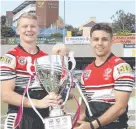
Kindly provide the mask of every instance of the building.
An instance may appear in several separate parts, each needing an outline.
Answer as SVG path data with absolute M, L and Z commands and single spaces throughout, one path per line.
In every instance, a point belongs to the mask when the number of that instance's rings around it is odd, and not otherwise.
M 25 1 L 17 7 L 12 11 L 13 13 L 13 26 L 16 27 L 18 18 L 24 13 L 27 12 L 36 13 L 36 14 L 38 17 L 39 22 L 39 26 L 42 30 L 42 28 L 47 28 L 51 26 L 52 25 L 56 25 L 63 22 L 61 21 L 63 20 L 61 19 L 60 19 L 59 15 L 59 2 L 58 0 L 54 1 L 37 1 L 33 0 L 31 1 Z M 61 20 L 60 22 L 59 20 Z
M 13 21 L 13 15 L 12 11 L 6 11 L 6 24 L 8 27 L 12 27 Z
M 82 34 L 82 36 L 86 37 L 90 37 L 90 31 L 92 27 L 96 24 L 96 17 L 90 17 L 86 23 L 80 26 L 79 30 Z
M 90 17 L 87 22 L 79 27 L 79 32 L 78 33 L 83 36 L 86 37 L 90 37 L 90 31 L 93 26 L 97 23 L 96 18 L 97 17 Z M 108 25 L 112 27 L 112 23 L 107 23 Z

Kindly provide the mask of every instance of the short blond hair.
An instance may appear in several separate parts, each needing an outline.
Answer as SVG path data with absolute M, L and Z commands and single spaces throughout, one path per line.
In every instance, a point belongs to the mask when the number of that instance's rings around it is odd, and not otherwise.
M 31 13 L 27 12 L 29 13 L 23 13 L 19 18 L 17 22 L 17 29 L 20 23 L 20 19 L 24 18 L 33 19 L 38 21 L 38 19 L 36 15 L 37 14 Z
M 69 50 L 64 43 L 58 43 L 54 45 L 52 49 L 52 54 L 57 54 L 57 52 L 63 49 L 68 49 Z

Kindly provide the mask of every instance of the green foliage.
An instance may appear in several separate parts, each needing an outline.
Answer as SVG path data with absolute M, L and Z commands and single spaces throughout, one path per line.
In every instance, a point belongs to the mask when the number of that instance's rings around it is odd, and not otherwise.
M 56 34 L 52 34 L 51 37 L 63 37 L 63 35 L 59 33 L 54 33 Z
M 78 34 L 79 29 L 77 28 L 75 28 L 71 25 L 66 25 L 66 27 L 64 27 L 68 30 L 66 31 L 71 31 L 72 32 L 72 36 L 77 36 Z
M 131 35 L 131 31 L 129 30 L 121 30 L 123 31 L 119 31 L 115 34 L 118 36 L 127 36 Z
M 1 27 L 1 37 L 14 37 L 15 35 L 15 33 L 11 27 L 8 27 L 4 25 L 2 26 Z
M 128 30 L 132 32 L 130 33 L 134 33 L 135 31 L 135 15 L 130 13 L 126 13 L 122 10 L 117 11 L 114 15 L 113 14 L 111 18 L 113 21 L 112 26 L 113 28 L 113 32 L 116 33 L 122 31 Z
M 1 16 L 1 25 L 5 25 L 6 23 L 6 16 Z
M 11 27 L 6 26 L 6 16 L 1 16 L 1 37 L 14 37 L 15 35 L 15 33 Z

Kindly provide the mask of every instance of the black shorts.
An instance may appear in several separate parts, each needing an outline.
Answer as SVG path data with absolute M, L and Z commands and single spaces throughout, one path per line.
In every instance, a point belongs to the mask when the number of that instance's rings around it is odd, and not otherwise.
M 89 122 L 94 120 L 96 120 L 94 119 L 99 117 L 111 107 L 112 105 L 107 103 L 101 102 L 90 102 L 89 104 L 91 112 L 92 112 L 93 116 L 90 116 L 88 111 L 86 108 L 86 116 L 85 121 L 88 121 Z M 102 127 L 103 128 L 98 128 L 101 129 L 127 129 L 128 125 L 127 122 L 128 120 L 127 111 L 119 117 L 116 121 L 114 121 L 111 123 Z
M 20 124 L 20 128 L 19 127 L 15 129 L 43 129 L 44 129 L 44 125 L 42 121 L 32 108 L 28 108 L 24 107 L 23 110 L 23 114 Z M 8 114 L 5 122 L 5 126 L 4 129 L 14 129 L 14 126 L 17 114 L 19 110 L 19 107 L 18 106 L 10 105 L 8 107 Z M 29 94 L 31 98 L 37 99 L 41 99 L 47 95 L 48 94 L 44 92 L 46 91 L 30 91 Z M 49 108 L 44 108 L 46 109 L 37 109 L 39 113 L 40 113 L 43 118 L 45 118 L 49 116 Z M 20 94 L 22 94 L 21 91 Z
M 44 124 L 43 124 L 41 119 L 38 117 L 34 117 L 30 115 L 25 114 L 24 113 L 20 123 L 18 127 L 16 128 L 15 129 L 44 129 Z M 14 125 L 16 118 L 17 113 L 9 113 L 7 117 L 5 122 L 4 129 L 14 129 L 14 127 Z

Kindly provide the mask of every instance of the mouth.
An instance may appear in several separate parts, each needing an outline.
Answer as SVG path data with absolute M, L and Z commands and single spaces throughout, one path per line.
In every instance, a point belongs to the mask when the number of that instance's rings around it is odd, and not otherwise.
M 35 34 L 24 34 L 28 37 L 31 37 Z
M 95 48 L 100 51 L 104 50 L 104 48 L 102 47 L 97 47 L 99 48 Z

